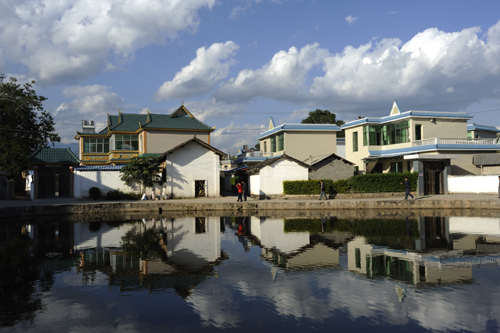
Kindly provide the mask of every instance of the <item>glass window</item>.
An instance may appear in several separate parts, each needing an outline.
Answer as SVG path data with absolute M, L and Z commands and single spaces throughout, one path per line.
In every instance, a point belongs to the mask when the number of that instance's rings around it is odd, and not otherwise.
M 358 150 L 358 132 L 353 132 L 353 152 L 359 151 Z
M 367 129 L 364 129 L 363 138 L 365 141 L 365 135 L 368 145 L 388 145 L 400 143 L 410 142 L 409 135 L 409 121 L 402 121 L 404 122 L 395 123 L 384 125 L 377 125 L 367 126 Z
M 271 152 L 276 152 L 276 137 L 271 137 Z
M 108 153 L 109 151 L 109 139 L 105 138 L 85 138 L 84 137 L 83 142 L 84 153 Z
M 467 138 L 470 139 L 472 138 L 472 132 L 467 132 Z
M 393 173 L 402 173 L 403 171 L 403 163 L 402 161 L 400 162 L 391 162 L 390 165 L 390 172 Z
M 139 150 L 138 136 L 136 135 L 115 135 L 115 150 Z
M 283 151 L 284 149 L 284 133 L 277 135 L 278 139 L 278 151 Z
M 264 141 L 263 152 L 267 152 L 267 143 L 268 142 Z
M 422 138 L 421 132 L 422 126 L 423 125 L 416 125 L 415 128 L 415 140 L 421 140 Z

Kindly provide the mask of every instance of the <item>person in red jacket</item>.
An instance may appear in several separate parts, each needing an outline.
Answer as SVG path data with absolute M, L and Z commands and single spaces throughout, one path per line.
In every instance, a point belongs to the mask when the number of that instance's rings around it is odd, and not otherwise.
M 242 193 L 243 191 L 241 183 L 238 183 L 236 186 L 236 187 L 238 191 L 238 197 L 237 201 L 241 201 L 242 203 Z

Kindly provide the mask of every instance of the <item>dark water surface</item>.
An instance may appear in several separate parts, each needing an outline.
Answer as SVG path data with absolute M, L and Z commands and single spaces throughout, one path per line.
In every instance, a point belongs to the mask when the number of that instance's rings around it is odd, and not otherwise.
M 42 220 L 11 221 L 0 225 L 0 332 L 187 332 L 210 331 L 277 332 L 337 331 L 394 332 L 409 331 L 498 332 L 500 328 L 500 219 L 496 217 L 423 217 L 412 215 L 404 218 L 378 219 L 339 218 L 332 216 L 314 218 L 236 217 L 203 216 L 150 218 L 115 221 L 74 222 L 58 217 Z

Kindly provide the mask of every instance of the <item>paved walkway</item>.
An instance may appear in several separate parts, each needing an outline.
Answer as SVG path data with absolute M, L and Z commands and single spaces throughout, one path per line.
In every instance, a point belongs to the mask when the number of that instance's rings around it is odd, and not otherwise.
M 123 203 L 128 201 L 90 200 L 79 200 L 67 198 L 53 198 L 33 200 L 19 198 L 12 200 L 0 200 L 0 208 L 9 207 L 36 206 L 67 205 L 80 205 L 102 203 L 108 204 L 115 202 Z M 452 195 L 439 195 L 416 197 L 415 200 L 441 200 L 445 201 L 458 200 L 485 200 L 500 200 L 495 194 L 488 195 L 478 194 L 454 194 Z M 175 199 L 173 199 L 160 202 L 185 203 L 198 203 L 202 204 L 211 203 L 232 203 L 237 201 L 237 196 L 227 195 L 222 197 L 212 198 Z M 356 201 L 386 201 L 403 200 L 404 196 L 400 197 L 379 197 L 367 198 L 345 199 L 329 199 L 341 202 Z M 264 201 L 279 202 L 314 202 L 318 199 L 282 199 L 260 200 L 260 203 Z M 259 200 L 248 198 L 248 202 L 259 202 Z M 139 201 L 146 204 L 159 201 Z M 135 199 L 133 202 L 138 203 Z

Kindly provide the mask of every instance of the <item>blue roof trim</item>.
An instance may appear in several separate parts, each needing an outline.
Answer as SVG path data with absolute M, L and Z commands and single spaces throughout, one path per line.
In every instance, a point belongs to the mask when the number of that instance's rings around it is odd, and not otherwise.
M 256 139 L 260 139 L 282 131 L 341 131 L 341 128 L 336 125 L 332 124 L 287 124 L 285 123 L 265 132 L 260 134 Z
M 355 126 L 367 123 L 372 124 L 382 124 L 390 122 L 407 118 L 438 118 L 461 119 L 471 119 L 474 117 L 466 113 L 452 112 L 440 112 L 418 111 L 407 111 L 400 114 L 391 116 L 381 117 L 369 117 L 352 121 L 345 124 L 340 128 L 343 130 Z
M 500 129 L 497 128 L 492 126 L 479 125 L 473 124 L 468 124 L 467 126 L 467 130 L 476 130 L 493 132 L 498 133 L 500 132 Z
M 402 148 L 396 149 L 375 151 L 371 150 L 369 152 L 370 157 L 389 157 L 404 154 L 416 153 L 421 152 L 441 150 L 460 150 L 489 151 L 495 151 L 500 150 L 500 145 L 475 145 L 453 144 L 439 144 L 437 145 L 427 145 L 423 146 Z
M 86 166 L 79 166 L 74 168 L 75 171 L 104 171 L 102 170 L 111 171 L 117 171 L 121 170 L 124 165 L 90 165 Z

